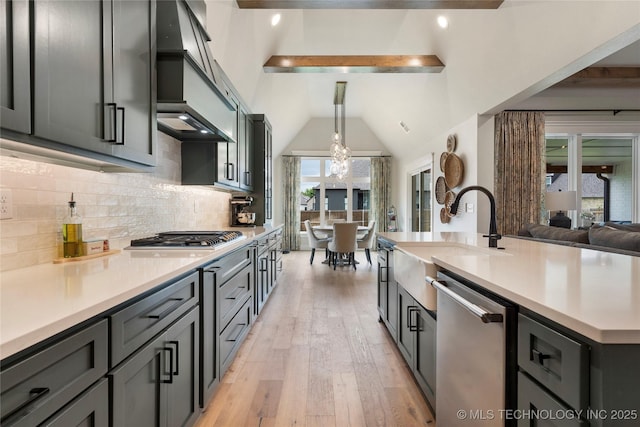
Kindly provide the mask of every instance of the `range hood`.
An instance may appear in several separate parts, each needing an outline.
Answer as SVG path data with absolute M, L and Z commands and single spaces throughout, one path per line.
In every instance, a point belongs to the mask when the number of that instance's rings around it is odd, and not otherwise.
M 213 58 L 207 44 L 210 39 L 198 17 L 204 19 L 205 4 L 203 0 L 172 0 L 157 2 L 157 107 L 158 129 L 182 141 L 235 142 L 236 106 L 228 98 L 228 90 L 223 82 L 218 65 Z

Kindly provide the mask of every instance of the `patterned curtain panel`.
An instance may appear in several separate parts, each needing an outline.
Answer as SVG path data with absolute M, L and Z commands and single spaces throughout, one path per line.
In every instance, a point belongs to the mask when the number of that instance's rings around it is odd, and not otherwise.
M 284 216 L 283 239 L 282 245 L 285 250 L 300 250 L 300 238 L 299 234 L 300 228 L 300 217 L 299 213 L 300 199 L 300 168 L 301 162 L 299 157 L 289 156 L 283 156 L 283 192 Z
M 371 179 L 370 200 L 371 204 L 370 211 L 371 219 L 376 220 L 376 227 L 377 231 L 386 231 L 386 213 L 391 205 L 391 157 L 371 157 Z
M 498 232 L 502 234 L 517 234 L 518 230 L 526 223 L 539 223 L 541 219 L 541 200 L 544 190 L 546 166 L 544 162 L 545 132 L 545 118 L 543 112 L 502 112 L 495 116 L 495 187 L 496 209 Z

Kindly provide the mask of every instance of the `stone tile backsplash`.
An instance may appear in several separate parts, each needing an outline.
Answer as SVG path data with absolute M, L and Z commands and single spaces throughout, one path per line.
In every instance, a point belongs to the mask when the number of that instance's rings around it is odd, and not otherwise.
M 12 190 L 13 204 L 13 218 L 0 221 L 0 271 L 15 269 L 50 262 L 61 256 L 62 237 L 61 232 L 62 222 L 68 211 L 67 203 L 72 192 L 77 203 L 77 210 L 83 220 L 83 236 L 86 241 L 92 238 L 109 238 L 112 249 L 120 249 L 128 245 L 131 239 L 151 235 L 157 232 L 172 230 L 211 230 L 229 226 L 229 194 L 204 186 L 180 186 L 180 142 L 158 132 L 158 166 L 153 173 L 104 173 L 5 156 L 0 156 L 0 188 Z

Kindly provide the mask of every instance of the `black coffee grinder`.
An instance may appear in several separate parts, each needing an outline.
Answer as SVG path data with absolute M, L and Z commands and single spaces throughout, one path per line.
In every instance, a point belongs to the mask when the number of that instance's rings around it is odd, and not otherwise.
M 230 226 L 235 227 L 255 227 L 255 213 L 250 212 L 246 209 L 253 203 L 253 197 L 244 195 L 239 196 L 233 196 L 230 200 Z

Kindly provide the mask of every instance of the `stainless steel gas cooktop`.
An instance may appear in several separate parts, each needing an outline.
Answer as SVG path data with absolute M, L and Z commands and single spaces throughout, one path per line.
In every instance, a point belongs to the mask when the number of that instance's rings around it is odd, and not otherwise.
M 242 239 L 246 238 L 241 232 L 237 231 L 173 231 L 171 232 L 162 232 L 150 237 L 132 240 L 129 249 L 159 249 L 163 248 L 168 249 L 217 249 Z

